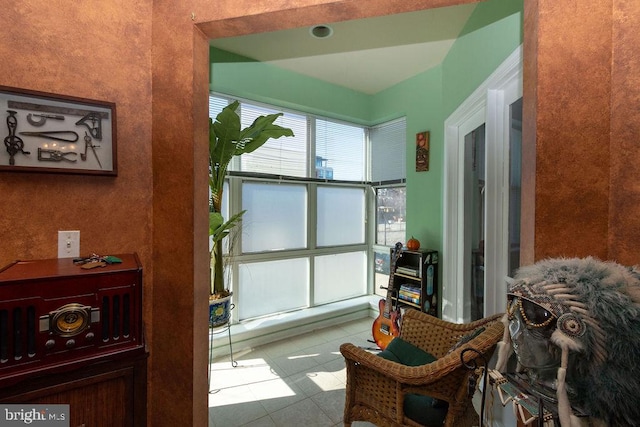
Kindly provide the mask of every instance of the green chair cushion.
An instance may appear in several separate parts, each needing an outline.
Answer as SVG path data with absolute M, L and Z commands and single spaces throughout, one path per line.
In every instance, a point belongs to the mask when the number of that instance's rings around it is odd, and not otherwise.
M 405 415 L 419 423 L 426 426 L 433 427 L 442 425 L 447 413 L 448 405 L 446 402 L 427 396 L 414 394 L 406 395 L 403 406 Z M 399 337 L 395 337 L 387 346 L 384 351 L 381 351 L 378 355 L 388 360 L 408 366 L 418 366 L 427 364 L 437 360 L 434 356 L 427 352 L 415 346 Z
M 448 403 L 427 396 L 414 394 L 410 394 L 405 396 L 403 407 L 405 415 L 414 421 L 422 425 L 430 427 L 437 427 L 442 426 L 446 417 L 448 409 Z
M 386 359 L 408 366 L 418 366 L 430 363 L 436 360 L 434 356 L 397 336 L 388 344 L 384 351 L 377 354 Z

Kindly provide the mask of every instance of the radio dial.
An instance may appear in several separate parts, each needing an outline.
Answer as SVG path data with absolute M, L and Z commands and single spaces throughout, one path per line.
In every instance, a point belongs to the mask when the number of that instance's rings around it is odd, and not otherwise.
M 76 343 L 74 339 L 69 339 L 65 344 L 67 348 L 72 348 L 74 347 Z
M 50 313 L 52 330 L 54 333 L 64 337 L 69 337 L 77 335 L 81 333 L 89 327 L 91 316 L 91 307 L 75 303 L 62 306 L 57 310 Z

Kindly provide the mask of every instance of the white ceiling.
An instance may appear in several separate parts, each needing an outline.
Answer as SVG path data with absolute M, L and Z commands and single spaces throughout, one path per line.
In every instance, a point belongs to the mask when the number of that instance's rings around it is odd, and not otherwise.
M 233 53 L 368 94 L 374 94 L 438 65 L 445 57 L 475 8 L 475 3 L 388 16 L 326 24 L 333 29 L 333 35 L 325 39 L 318 39 L 311 36 L 309 27 L 211 40 L 211 45 Z

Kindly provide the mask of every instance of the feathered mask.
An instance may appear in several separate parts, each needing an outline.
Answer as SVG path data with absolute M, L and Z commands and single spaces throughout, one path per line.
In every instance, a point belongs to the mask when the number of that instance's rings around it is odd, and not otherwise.
M 589 258 L 548 259 L 529 266 L 520 268 L 508 290 L 508 308 L 504 318 L 505 328 L 503 339 L 498 345 L 497 369 L 503 372 L 514 349 L 521 369 L 532 371 L 558 368 L 555 384 L 561 427 L 578 426 L 578 421 L 572 414 L 571 406 L 579 408 L 609 426 L 630 426 L 640 420 L 640 406 L 636 402 L 640 389 L 637 368 L 640 364 L 640 275 L 637 269 Z

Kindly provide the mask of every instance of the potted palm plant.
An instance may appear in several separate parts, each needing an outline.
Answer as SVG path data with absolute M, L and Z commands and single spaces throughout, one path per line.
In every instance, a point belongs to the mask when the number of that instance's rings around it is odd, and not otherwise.
M 218 326 L 228 322 L 231 293 L 225 285 L 224 276 L 224 266 L 223 239 L 228 236 L 241 222 L 245 210 L 238 213 L 225 220 L 221 212 L 222 204 L 223 186 L 229 164 L 233 157 L 252 152 L 260 147 L 271 138 L 277 138 L 294 135 L 292 130 L 273 123 L 282 113 L 272 114 L 259 117 L 249 126 L 241 130 L 241 124 L 237 109 L 240 105 L 238 101 L 234 101 L 225 107 L 217 116 L 215 120 L 210 118 L 209 131 L 209 172 L 210 204 L 209 233 L 213 244 L 211 252 L 212 278 L 211 277 L 209 321 L 212 326 Z

